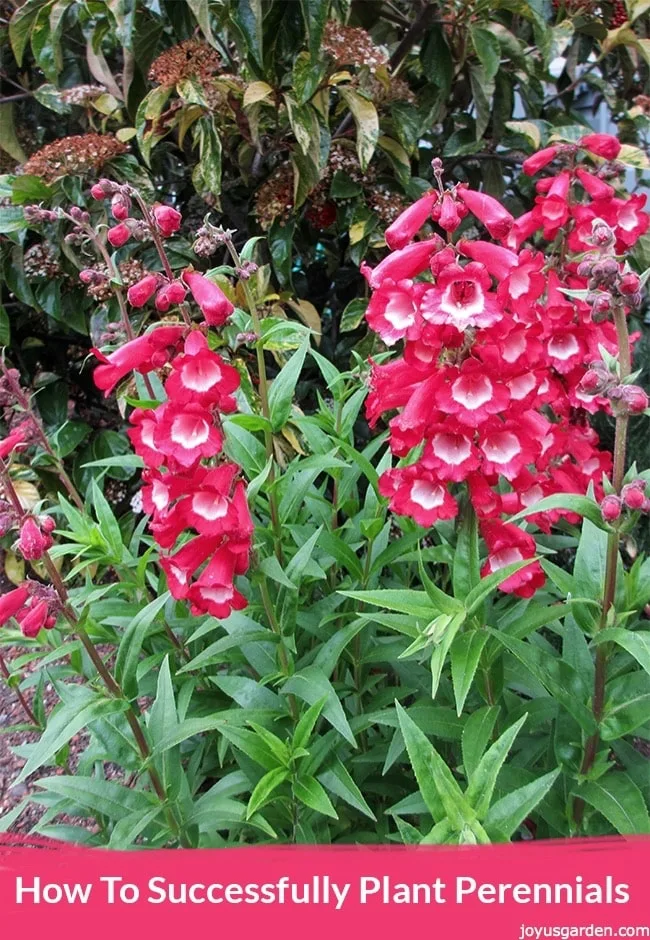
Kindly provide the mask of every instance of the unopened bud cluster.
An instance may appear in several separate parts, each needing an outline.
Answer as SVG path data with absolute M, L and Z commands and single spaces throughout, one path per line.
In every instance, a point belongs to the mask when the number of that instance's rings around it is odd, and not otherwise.
M 646 483 L 643 479 L 638 478 L 623 486 L 620 496 L 613 494 L 605 496 L 600 505 L 603 520 L 610 524 L 617 523 L 623 516 L 626 511 L 650 513 L 650 499 L 646 493 Z

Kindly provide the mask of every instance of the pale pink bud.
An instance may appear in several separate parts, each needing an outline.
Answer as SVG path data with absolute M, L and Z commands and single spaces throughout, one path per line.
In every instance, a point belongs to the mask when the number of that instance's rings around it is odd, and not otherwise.
M 543 149 L 532 155 L 523 162 L 522 169 L 528 175 L 534 175 L 549 164 L 556 157 L 559 147 L 554 145 Z
M 172 207 L 167 205 L 155 205 L 152 211 L 156 224 L 159 230 L 164 237 L 169 237 L 179 230 L 182 220 L 181 213 Z
M 123 194 L 118 192 L 113 197 L 111 203 L 111 210 L 115 219 L 122 222 L 128 218 L 131 207 L 131 200 Z
M 618 414 L 640 414 L 646 411 L 649 405 L 648 396 L 641 387 L 633 385 L 620 385 L 609 391 L 609 396 L 612 401 L 614 411 Z
M 600 505 L 602 517 L 606 522 L 610 523 L 614 522 L 620 518 L 622 510 L 622 506 L 620 498 L 615 495 L 607 495 L 602 501 Z
M 189 288 L 196 302 L 200 308 L 208 324 L 212 326 L 219 326 L 223 325 L 235 308 L 216 283 L 197 272 L 186 270 L 181 275 L 183 281 Z
M 23 557 L 28 560 L 36 560 L 42 557 L 45 551 L 51 547 L 52 543 L 52 538 L 48 533 L 44 533 L 36 522 L 32 517 L 28 517 L 23 523 L 20 532 L 20 536 L 17 543 L 17 547 Z
M 619 155 L 621 148 L 621 143 L 614 135 L 594 133 L 583 137 L 578 141 L 578 145 L 589 152 L 602 157 L 607 160 L 613 160 Z
M 437 191 L 431 191 L 423 196 L 401 213 L 385 231 L 385 240 L 391 250 L 402 248 L 411 241 L 414 236 L 431 216 L 432 209 L 439 197 Z
M 485 226 L 491 237 L 497 240 L 502 240 L 507 237 L 515 221 L 513 216 L 498 200 L 487 194 L 459 186 L 457 190 L 458 197 L 462 200 L 473 215 Z
M 619 289 L 622 295 L 632 295 L 638 292 L 640 288 L 640 278 L 635 272 L 627 272 L 622 275 L 619 282 Z
M 127 292 L 127 297 L 131 305 L 135 307 L 141 307 L 148 302 L 156 291 L 159 281 L 159 277 L 154 274 L 146 276 L 129 288 Z
M 47 601 L 39 601 L 31 606 L 25 615 L 18 618 L 23 635 L 30 638 L 36 637 L 40 631 L 45 625 L 49 617 Z
M 24 584 L 0 596 L 0 626 L 4 626 L 10 618 L 16 615 L 26 602 L 29 596 L 26 586 Z
M 636 510 L 641 510 L 646 502 L 645 491 L 646 484 L 644 480 L 639 479 L 633 481 L 622 488 L 621 495 L 623 502 L 629 509 Z
M 119 224 L 110 228 L 107 233 L 107 237 L 110 244 L 115 248 L 122 247 L 129 239 L 131 235 L 130 231 L 125 222 L 120 222 Z

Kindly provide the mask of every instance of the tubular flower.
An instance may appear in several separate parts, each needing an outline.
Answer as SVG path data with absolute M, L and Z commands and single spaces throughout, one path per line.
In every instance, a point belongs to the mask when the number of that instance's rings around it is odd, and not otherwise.
M 372 365 L 366 409 L 371 426 L 389 412 L 390 451 L 404 464 L 381 475 L 379 487 L 392 509 L 426 527 L 456 516 L 459 498 L 469 501 L 477 515 L 486 548 L 483 576 L 520 562 L 519 569 L 503 578 L 501 590 L 529 598 L 544 582 L 532 535 L 507 522 L 507 516 L 532 507 L 546 496 L 561 492 L 584 494 L 592 485 L 599 501 L 603 496 L 602 477 L 611 470 L 611 455 L 598 449 L 597 435 L 584 421 L 585 410 L 633 413 L 645 410 L 649 401 L 641 388 L 619 385 L 600 356 L 603 349 L 613 356 L 619 351 L 610 309 L 615 302 L 638 307 L 640 280 L 618 259 L 650 226 L 643 196 L 624 197 L 593 168 L 572 166 L 538 182 L 535 209 L 515 219 L 498 202 L 463 185 L 445 191 L 449 204 L 473 212 L 495 241 L 462 239 L 454 245 L 428 240 L 404 245 L 425 206 L 403 213 L 404 226 L 388 239 L 393 251 L 372 269 L 361 265 L 372 292 L 366 314 L 369 325 L 389 345 L 400 343 L 398 354 L 390 361 Z M 590 135 L 579 142 L 578 156 L 615 159 L 619 142 L 604 135 Z M 526 161 L 525 170 L 532 175 L 564 156 L 564 145 L 552 145 Z M 547 534 L 561 517 L 575 523 L 575 514 L 560 509 L 530 514 L 527 519 Z M 525 244 L 533 236 L 546 240 L 564 239 L 564 251 L 549 254 Z M 649 504 L 643 488 L 625 490 L 625 506 L 636 510 Z M 432 219 L 439 222 L 444 195 L 433 205 Z
M 195 271 L 184 271 L 181 276 L 182 281 L 189 288 L 207 323 L 211 326 L 220 326 L 224 324 L 235 308 L 217 284 Z
M 106 355 L 93 349 L 100 363 L 94 370 L 94 383 L 108 395 L 119 382 L 134 371 L 143 375 L 161 369 L 165 399 L 159 403 L 144 402 L 130 413 L 128 436 L 143 465 L 142 507 L 149 516 L 149 528 L 160 550 L 160 562 L 173 598 L 187 601 L 192 613 L 223 617 L 246 606 L 246 600 L 234 585 L 234 577 L 245 573 L 248 566 L 253 527 L 240 467 L 224 458 L 221 414 L 236 410 L 235 394 L 240 384 L 239 372 L 220 354 L 211 350 L 204 329 L 192 327 L 189 319 L 186 324 L 161 325 Z M 131 286 L 127 296 L 133 306 L 142 306 L 155 296 L 155 307 L 162 312 L 184 301 L 189 290 L 210 326 L 222 326 L 235 308 L 217 285 L 196 271 L 185 270 L 177 280 L 150 274 Z M 23 526 L 18 546 L 27 557 L 37 557 L 44 540 L 50 539 L 48 527 L 28 521 Z M 34 603 L 28 609 L 20 608 L 21 626 L 25 634 L 34 637 L 43 626 L 50 627 L 51 615 L 47 607 Z M 172 235 L 180 224 L 180 214 L 169 206 L 155 206 L 152 214 L 160 234 Z M 105 187 L 97 185 L 96 191 L 103 199 Z

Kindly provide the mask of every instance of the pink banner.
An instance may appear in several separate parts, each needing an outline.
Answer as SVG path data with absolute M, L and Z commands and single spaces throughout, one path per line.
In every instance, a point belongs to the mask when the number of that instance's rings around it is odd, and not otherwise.
M 142 931 L 153 937 L 182 937 L 199 929 L 202 937 L 323 938 L 411 936 L 424 930 L 429 937 L 523 940 L 551 937 L 650 937 L 650 890 L 648 883 L 650 840 L 643 838 L 568 841 L 481 847 L 285 847 L 127 852 L 82 849 L 48 841 L 4 836 L 0 845 L 0 906 L 4 936 L 62 938 L 88 936 L 96 940 L 136 937 Z

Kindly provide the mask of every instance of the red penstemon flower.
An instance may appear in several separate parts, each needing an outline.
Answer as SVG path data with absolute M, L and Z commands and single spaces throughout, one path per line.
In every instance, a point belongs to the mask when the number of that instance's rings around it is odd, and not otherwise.
M 590 485 L 602 497 L 602 477 L 610 471 L 611 455 L 598 449 L 597 435 L 580 416 L 601 408 L 629 413 L 648 404 L 640 389 L 618 384 L 601 361 L 602 348 L 615 355 L 619 348 L 610 315 L 613 292 L 626 306 L 638 303 L 639 280 L 614 255 L 627 249 L 650 227 L 644 196 L 623 197 L 600 173 L 598 158 L 614 160 L 621 146 L 615 137 L 595 134 L 575 144 L 551 145 L 527 160 L 523 169 L 531 175 L 552 165 L 559 168 L 537 184 L 536 208 L 516 219 L 495 199 L 462 186 L 443 190 L 439 161 L 433 161 L 440 192 L 427 194 L 397 220 L 386 238 L 393 251 L 373 269 L 361 265 L 372 292 L 367 313 L 368 323 L 389 345 L 401 342 L 401 355 L 372 369 L 366 409 L 371 426 L 386 412 L 398 410 L 389 422 L 391 451 L 408 464 L 383 473 L 379 485 L 392 510 L 428 527 L 457 515 L 459 498 L 469 500 L 477 515 L 487 551 L 483 575 L 532 559 L 501 583 L 502 590 L 529 598 L 545 581 L 532 536 L 501 518 L 532 507 L 544 497 L 559 492 L 584 494 Z M 451 233 L 469 209 L 496 241 L 460 239 L 456 244 L 436 244 L 436 236 L 414 241 L 428 217 Z M 546 533 L 561 518 L 577 521 L 567 510 L 552 510 L 527 517 Z M 565 239 L 561 258 L 526 242 L 539 234 L 543 240 Z M 649 500 L 639 487 L 625 495 L 632 507 L 645 507 Z M 575 158 L 591 159 L 595 155 L 594 166 L 575 165 Z M 462 206 L 457 219 L 451 219 L 456 206 Z
M 144 376 L 163 369 L 165 400 L 158 404 L 147 402 L 131 411 L 129 435 L 135 451 L 144 461 L 142 496 L 143 509 L 150 515 L 150 529 L 161 550 L 160 560 L 173 598 L 189 600 L 191 613 L 227 617 L 233 609 L 246 607 L 246 599 L 234 587 L 233 579 L 247 570 L 253 528 L 240 467 L 224 458 L 220 414 L 236 410 L 235 393 L 240 384 L 239 373 L 222 355 L 211 350 L 203 328 L 193 326 L 183 306 L 184 324 L 159 325 L 107 355 L 93 350 L 101 364 L 94 369 L 94 382 L 107 394 L 132 371 Z M 164 314 L 172 305 L 183 304 L 189 290 L 209 326 L 223 326 L 235 308 L 218 285 L 191 268 L 175 278 L 166 264 L 167 275 L 147 275 L 128 290 L 128 301 L 139 308 L 155 297 L 155 308 Z M 129 219 L 109 231 L 111 243 L 123 243 L 133 230 L 146 237 L 147 226 L 156 237 L 170 237 L 181 227 L 181 213 L 169 206 L 157 205 L 143 221 Z M 31 636 L 48 622 L 48 612 L 39 603 L 26 609 L 21 605 L 23 630 Z M 39 526 L 37 539 L 31 529 L 20 534 L 25 550 L 36 552 L 50 536 Z M 92 187 L 96 199 L 120 195 L 117 183 Z M 122 216 L 122 201 L 118 200 L 118 213 Z

